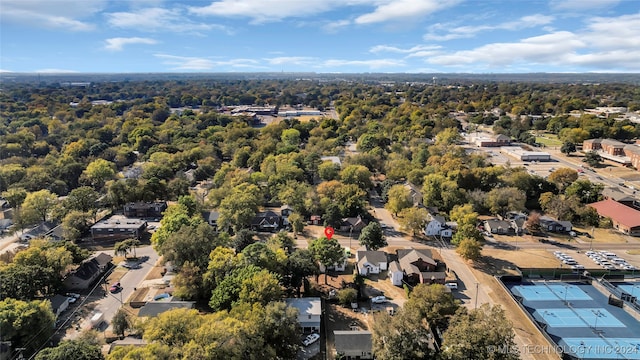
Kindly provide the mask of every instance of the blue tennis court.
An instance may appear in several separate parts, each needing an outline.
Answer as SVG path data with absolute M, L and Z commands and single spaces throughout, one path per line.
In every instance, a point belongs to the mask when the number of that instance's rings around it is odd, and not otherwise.
M 533 313 L 541 317 L 545 323 L 554 328 L 563 327 L 593 327 L 600 328 L 623 327 L 626 326 L 604 308 L 578 308 L 574 309 L 566 308 L 551 308 L 549 309 L 540 309 Z
M 539 283 L 534 285 L 522 285 L 514 286 L 511 290 L 516 292 L 527 301 L 542 301 L 565 300 L 569 301 L 584 300 L 592 300 L 592 298 L 576 285 L 568 284 L 553 284 Z
M 566 352 L 572 354 L 581 359 L 640 359 L 640 338 L 563 338 L 560 343 L 561 348 Z
M 627 293 L 640 298 L 640 284 L 618 284 L 617 287 Z

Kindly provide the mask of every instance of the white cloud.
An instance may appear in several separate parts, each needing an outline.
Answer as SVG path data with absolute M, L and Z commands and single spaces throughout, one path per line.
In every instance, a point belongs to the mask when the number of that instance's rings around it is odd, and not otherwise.
M 431 26 L 428 33 L 424 35 L 424 39 L 428 41 L 446 41 L 455 39 L 475 37 L 478 33 L 486 31 L 503 30 L 512 31 L 539 26 L 547 25 L 553 21 L 555 17 L 539 14 L 525 16 L 515 21 L 511 21 L 492 25 L 464 26 L 456 27 L 449 23 L 438 23 Z M 438 32 L 442 30 L 446 31 L 443 34 Z
M 558 10 L 578 10 L 576 11 L 585 10 L 601 9 L 603 8 L 612 7 L 618 4 L 621 0 L 551 0 L 549 4 L 551 8 Z
M 164 64 L 172 66 L 171 70 L 175 70 L 179 71 L 186 70 L 209 70 L 225 68 L 243 68 L 258 69 L 263 68 L 255 59 L 238 59 L 224 60 L 222 61 L 199 57 L 189 57 L 164 54 L 154 54 L 155 57 L 162 59 Z
M 431 51 L 436 50 L 442 47 L 438 45 L 419 45 L 406 49 L 404 49 L 392 46 L 384 45 L 377 45 L 368 50 L 373 53 L 385 52 L 402 53 L 414 53 L 424 51 Z
M 10 73 L 14 71 L 4 69 L 0 69 L 0 73 Z
M 389 59 L 381 59 L 359 60 L 348 60 L 334 59 L 330 59 L 321 62 L 319 67 L 330 68 L 350 66 L 360 67 L 366 67 L 370 69 L 380 69 L 388 67 L 403 67 L 407 65 L 403 60 Z
M 115 38 L 105 39 L 105 49 L 112 51 L 122 51 L 125 45 L 138 44 L 146 44 L 150 45 L 157 44 L 156 40 L 150 38 L 132 37 L 128 38 L 119 37 Z
M 575 32 L 563 31 L 557 31 L 538 36 L 523 39 L 517 42 L 491 43 L 473 49 L 444 53 L 424 59 L 429 63 L 450 67 L 471 66 L 476 69 L 485 66 L 493 69 L 498 68 L 502 70 L 508 67 L 526 64 L 545 66 L 552 66 L 578 72 L 587 69 L 595 71 L 605 71 L 636 72 L 640 71 L 640 63 L 636 60 L 640 58 L 640 13 L 615 17 L 596 17 L 585 19 L 586 27 Z
M 46 0 L 1 0 L 0 5 L 3 21 L 14 22 L 36 27 L 55 28 L 73 31 L 86 31 L 93 30 L 94 26 L 92 23 L 79 20 L 91 16 L 102 10 L 106 6 L 106 1 L 102 0 L 81 1 L 73 0 L 58 0 L 54 1 Z
M 197 23 L 190 20 L 182 10 L 178 8 L 172 9 L 155 7 L 140 9 L 129 12 L 116 12 L 106 14 L 108 24 L 114 27 L 147 31 L 188 32 L 208 31 L 212 29 L 227 30 L 224 26 L 215 24 Z
M 455 5 L 463 0 L 217 0 L 206 6 L 189 6 L 189 12 L 199 15 L 251 18 L 254 24 L 280 21 L 287 18 L 303 18 L 341 8 L 361 6 L 372 7 L 373 11 L 361 15 L 355 18 L 354 23 L 359 24 L 369 24 L 413 18 L 418 18 Z M 339 20 L 325 25 L 325 30 L 333 31 L 352 23 L 350 20 Z
M 328 11 L 341 2 L 338 0 L 234 0 L 222 0 L 218 1 L 213 1 L 210 5 L 202 7 L 189 7 L 189 12 L 200 15 L 209 15 L 231 17 L 245 17 L 252 18 L 254 23 L 262 23 L 279 21 L 285 18 L 294 17 L 304 17 Z M 348 0 L 342 2 L 348 5 Z
M 388 1 L 380 2 L 373 12 L 359 16 L 355 19 L 355 23 L 360 24 L 368 24 L 417 18 L 431 14 L 438 11 L 455 5 L 461 1 L 457 0 L 396 0 L 394 1 Z

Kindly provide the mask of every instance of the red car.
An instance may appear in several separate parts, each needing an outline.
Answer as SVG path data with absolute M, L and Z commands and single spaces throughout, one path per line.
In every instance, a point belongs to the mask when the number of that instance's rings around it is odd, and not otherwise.
M 111 293 L 115 293 L 119 292 L 122 288 L 120 283 L 118 282 L 117 282 L 112 285 L 111 286 L 109 290 Z

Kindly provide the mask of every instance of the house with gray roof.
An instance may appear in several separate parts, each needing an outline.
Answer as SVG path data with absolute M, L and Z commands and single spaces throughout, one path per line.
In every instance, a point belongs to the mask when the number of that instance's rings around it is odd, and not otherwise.
M 378 274 L 382 271 L 387 270 L 388 261 L 387 257 L 387 253 L 383 251 L 356 251 L 356 258 L 358 271 L 361 275 L 366 276 L 373 274 Z
M 214 210 L 210 210 L 212 211 L 202 211 L 202 215 L 205 221 L 217 231 L 218 230 L 218 226 L 219 212 Z
M 362 359 L 373 359 L 372 338 L 372 333 L 369 331 L 355 330 L 357 331 L 349 330 L 334 330 L 334 342 L 336 351 L 336 355 L 340 356 L 341 359 L 349 360 Z

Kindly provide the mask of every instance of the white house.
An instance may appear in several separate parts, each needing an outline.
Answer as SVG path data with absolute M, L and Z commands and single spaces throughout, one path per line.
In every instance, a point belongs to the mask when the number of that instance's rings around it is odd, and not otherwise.
M 370 274 L 378 274 L 382 271 L 387 270 L 388 261 L 387 258 L 387 254 L 383 251 L 357 251 L 356 256 L 358 271 L 361 275 L 366 276 Z
M 391 282 L 394 286 L 401 286 L 404 276 L 404 271 L 401 269 L 400 264 L 396 261 L 394 261 L 389 264 L 389 268 L 388 275 Z
M 429 214 L 428 221 L 425 227 L 424 233 L 428 236 L 434 236 L 451 237 L 453 233 L 451 228 L 446 225 L 446 221 L 444 217 L 439 215 L 433 215 Z
M 313 332 L 320 332 L 320 326 L 322 311 L 321 299 L 318 297 L 309 297 L 307 298 L 289 298 L 285 300 L 288 306 L 296 308 L 298 311 L 298 322 L 304 333 Z

